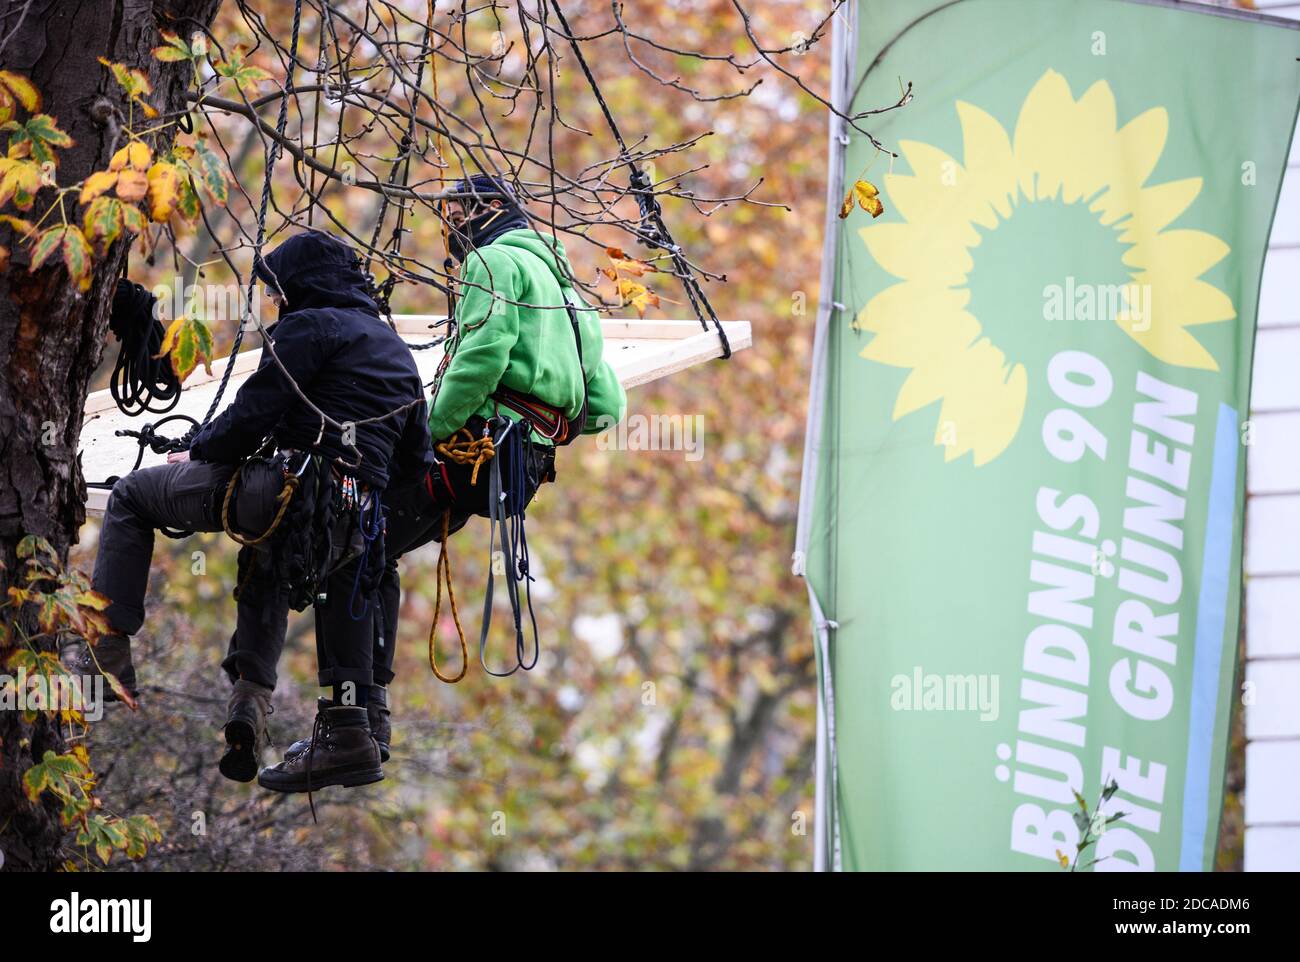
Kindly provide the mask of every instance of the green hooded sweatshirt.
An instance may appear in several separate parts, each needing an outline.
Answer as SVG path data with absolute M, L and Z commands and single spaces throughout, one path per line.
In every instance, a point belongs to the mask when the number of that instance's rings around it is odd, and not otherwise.
M 447 359 L 433 390 L 429 427 L 435 443 L 451 436 L 475 413 L 487 419 L 498 411 L 490 396 L 499 385 L 534 397 L 576 418 L 583 402 L 583 380 L 587 385 L 588 417 L 582 433 L 595 433 L 624 418 L 627 396 L 610 365 L 603 360 L 603 342 L 599 314 L 585 305 L 569 279 L 572 272 L 561 242 L 529 229 L 508 230 L 489 245 L 472 250 L 463 262 L 455 332 L 446 345 Z M 577 309 L 582 346 L 582 369 L 568 312 L 562 308 L 567 298 Z M 518 421 L 520 416 L 502 406 L 498 413 Z M 536 440 L 547 441 L 534 431 Z

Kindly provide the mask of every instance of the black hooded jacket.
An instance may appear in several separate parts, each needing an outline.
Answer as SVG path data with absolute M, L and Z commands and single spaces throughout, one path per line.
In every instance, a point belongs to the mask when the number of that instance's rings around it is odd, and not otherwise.
M 386 413 L 415 400 L 421 401 L 402 414 L 355 428 L 355 444 L 362 454 L 361 466 L 351 472 L 379 489 L 404 484 L 421 478 L 433 460 L 423 390 L 416 364 L 407 345 L 381 318 L 353 253 L 334 237 L 309 230 L 287 240 L 254 267 L 258 276 L 286 296 L 278 321 L 268 328 L 277 355 L 306 397 L 337 422 L 357 422 Z M 255 452 L 265 437 L 272 434 L 280 447 L 315 451 L 351 463 L 356 455 L 342 445 L 341 432 L 328 426 L 317 444 L 321 420 L 302 400 L 266 352 L 257 371 L 242 385 L 232 403 L 197 434 L 189 447 L 192 459 L 232 464 Z

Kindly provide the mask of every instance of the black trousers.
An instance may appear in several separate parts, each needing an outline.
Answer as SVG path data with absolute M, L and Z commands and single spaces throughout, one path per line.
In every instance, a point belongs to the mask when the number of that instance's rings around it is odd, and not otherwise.
M 386 685 L 392 682 L 401 592 L 398 565 L 401 556 L 426 544 L 442 540 L 444 515 L 448 514 L 448 535 L 455 533 L 474 516 L 488 517 L 489 462 L 479 469 L 477 483 L 471 483 L 472 466 L 446 461 L 432 466 L 429 483 L 384 493 L 387 524 L 385 569 L 377 590 L 377 612 L 374 628 L 373 662 L 375 684 Z M 542 481 L 554 478 L 555 451 L 551 446 L 532 442 L 523 445 L 501 444 L 496 448 L 503 477 L 508 476 L 518 458 L 523 459 L 524 495 L 521 505 L 511 507 L 511 511 L 522 511 L 532 500 Z M 467 426 L 476 437 L 482 432 L 483 420 L 476 417 Z
M 107 503 L 93 577 L 93 588 L 112 600 L 106 612 L 113 629 L 129 637 L 144 624 L 146 595 L 156 529 L 163 528 L 197 531 L 222 531 L 221 508 L 234 466 L 187 460 L 134 471 L 117 481 Z M 276 668 L 284 645 L 289 605 L 286 587 L 256 578 L 256 572 L 237 603 L 237 625 L 223 667 L 233 681 L 241 677 L 273 689 L 276 682 Z M 348 603 L 355 580 L 357 561 L 333 573 L 328 586 L 329 602 L 317 611 L 318 646 L 324 648 L 328 659 L 321 663 L 323 684 L 349 680 L 366 685 L 372 684 L 373 606 L 359 619 L 352 618 Z M 232 507 L 232 525 L 247 535 L 258 535 L 271 524 L 284 479 L 278 468 L 255 459 L 246 463 Z

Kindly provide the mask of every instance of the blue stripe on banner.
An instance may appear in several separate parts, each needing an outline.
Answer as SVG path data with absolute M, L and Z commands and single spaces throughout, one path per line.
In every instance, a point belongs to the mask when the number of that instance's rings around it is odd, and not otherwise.
M 1205 840 L 1209 827 L 1210 766 L 1213 747 L 1227 607 L 1236 502 L 1238 442 L 1236 410 L 1221 403 L 1217 423 L 1207 515 L 1200 595 L 1198 603 L 1191 689 L 1187 765 L 1184 791 L 1180 871 L 1205 871 Z

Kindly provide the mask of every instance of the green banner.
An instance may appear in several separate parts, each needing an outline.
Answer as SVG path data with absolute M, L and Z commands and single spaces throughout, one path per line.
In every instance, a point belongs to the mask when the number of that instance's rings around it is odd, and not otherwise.
M 1130 0 L 862 0 L 857 11 L 853 111 L 892 105 L 911 81 L 913 101 L 863 123 L 899 157 L 894 160 L 851 131 L 844 177 L 875 184 L 885 210 L 877 219 L 858 207 L 841 223 L 824 373 L 813 401 L 821 406 L 806 565 L 811 585 L 830 625 L 833 756 L 829 772 L 838 854 L 844 869 L 1061 870 L 1087 829 L 1099 838 L 1077 864 L 1101 870 L 1209 870 L 1217 842 L 1239 630 L 1242 518 L 1252 352 L 1261 268 L 1300 99 L 1300 33 L 1259 21 Z M 1094 809 L 1111 779 L 1119 788 L 1090 823 L 1077 819 L 1076 792 Z

